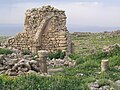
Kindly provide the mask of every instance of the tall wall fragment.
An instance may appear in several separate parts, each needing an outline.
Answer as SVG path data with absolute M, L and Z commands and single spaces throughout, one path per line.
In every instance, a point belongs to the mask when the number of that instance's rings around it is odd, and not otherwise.
M 53 7 L 49 6 L 44 6 L 40 8 L 34 8 L 30 10 L 27 10 L 25 14 L 24 31 L 21 33 L 20 33 L 14 37 L 9 39 L 8 42 L 8 46 L 11 46 L 20 49 L 27 49 L 32 51 L 33 52 L 38 52 L 36 51 L 41 50 L 54 51 L 60 50 L 71 51 L 66 49 L 69 47 L 70 47 L 71 43 L 70 40 L 68 40 L 69 33 L 66 26 L 66 18 L 65 11 L 59 10 Z

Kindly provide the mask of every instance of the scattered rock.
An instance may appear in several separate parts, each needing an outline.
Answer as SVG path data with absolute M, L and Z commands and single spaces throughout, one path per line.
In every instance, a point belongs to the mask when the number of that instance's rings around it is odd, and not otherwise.
M 49 61 L 48 62 L 48 66 L 55 67 L 65 66 L 66 67 L 74 67 L 75 65 L 75 61 L 68 59 L 70 60 L 62 59 L 53 59 Z
M 31 69 L 32 70 L 37 71 L 35 72 L 40 72 L 40 67 L 38 62 L 34 60 L 32 60 L 28 63 L 30 63 Z
M 62 68 L 58 68 L 54 69 L 48 69 L 48 73 L 54 73 L 59 72 L 63 72 L 65 70 Z
M 30 74 L 33 73 L 34 74 L 38 73 L 33 70 L 30 70 L 26 73 Z
M 120 85 L 120 80 L 118 80 L 115 82 L 119 87 Z
M 12 66 L 19 61 L 17 60 L 19 59 L 11 59 L 7 61 L 6 64 L 10 66 Z
M 85 74 L 81 73 L 77 73 L 76 76 L 83 76 Z
M 108 53 L 116 48 L 120 48 L 120 44 L 113 44 L 115 45 L 106 46 L 103 48 L 103 52 L 104 52 Z
M 98 89 L 100 90 L 110 90 L 110 86 L 103 86 Z
M 89 87 L 92 88 L 99 88 L 100 87 L 97 81 L 95 82 L 93 82 L 89 84 Z M 90 89 L 93 90 L 95 89 Z
M 16 70 L 16 69 L 21 71 L 26 72 L 32 69 L 31 68 L 31 67 L 28 60 L 23 60 L 25 59 L 21 60 L 16 64 L 14 65 L 12 69 L 15 70 Z
M 0 65 L 2 65 L 2 66 L 6 64 L 6 58 L 5 60 L 4 55 L 0 55 Z
M 13 76 L 17 76 L 18 75 L 16 71 L 11 69 L 8 69 L 5 73 L 6 75 Z

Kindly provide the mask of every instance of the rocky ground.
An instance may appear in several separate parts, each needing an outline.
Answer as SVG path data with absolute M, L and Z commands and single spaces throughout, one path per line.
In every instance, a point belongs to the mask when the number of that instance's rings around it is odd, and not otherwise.
M 74 45 L 75 43 L 75 47 L 74 50 L 75 48 L 75 53 L 77 53 L 84 56 L 88 55 L 93 54 L 102 50 L 103 47 L 104 49 L 104 47 L 112 45 L 117 43 L 120 44 L 120 30 L 116 30 L 118 31 L 109 32 L 105 32 L 107 31 L 101 33 L 97 33 L 85 32 L 79 32 L 73 33 L 71 34 L 73 39 Z
M 38 55 L 36 53 L 36 55 L 31 53 L 27 53 L 27 55 L 25 55 L 25 53 L 20 50 L 16 49 L 10 49 L 12 50 L 12 54 L 5 55 L 1 54 L 0 57 L 0 74 L 5 74 L 11 76 L 24 75 L 22 74 L 29 73 L 42 73 L 41 70 L 41 63 L 38 63 L 39 59 Z M 56 72 L 60 70 L 58 68 L 63 66 L 68 67 L 73 67 L 75 64 L 76 63 L 69 58 L 59 59 L 55 59 L 49 60 L 49 57 L 47 61 L 48 71 Z
M 101 85 L 97 79 L 95 82 L 92 82 L 87 86 L 91 89 L 89 90 L 116 90 L 117 89 L 118 90 L 119 90 L 120 86 L 120 80 L 118 80 L 114 82 L 110 81 L 107 83 L 105 84 L 107 85 Z M 114 83 L 114 86 L 117 88 L 115 89 L 114 89 L 113 85 Z

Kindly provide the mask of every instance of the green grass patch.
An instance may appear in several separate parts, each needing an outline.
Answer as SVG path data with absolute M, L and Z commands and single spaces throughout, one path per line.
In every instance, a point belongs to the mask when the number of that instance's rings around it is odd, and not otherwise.
M 8 49 L 4 48 L 0 48 L 0 54 L 6 54 L 4 55 L 12 54 L 12 51 Z

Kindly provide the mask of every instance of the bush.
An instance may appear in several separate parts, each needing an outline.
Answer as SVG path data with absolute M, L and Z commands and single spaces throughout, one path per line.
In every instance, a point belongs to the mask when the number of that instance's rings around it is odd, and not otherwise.
M 97 80 L 93 77 L 90 77 L 83 79 L 83 82 L 89 84 L 87 83 L 95 82 Z
M 100 86 L 109 85 L 110 85 L 110 82 L 106 79 L 99 79 L 98 83 Z
M 49 53 L 48 56 L 51 61 L 53 58 L 58 59 L 58 58 L 63 59 L 65 56 L 65 52 L 62 52 L 61 50 L 57 50 L 59 51 Z
M 76 59 L 76 65 L 77 65 L 81 64 L 85 62 L 83 58 L 81 57 L 80 57 Z
M 78 54 L 72 53 L 74 54 L 69 55 L 69 57 L 73 60 L 75 60 L 79 58 L 81 56 Z
M 120 56 L 114 56 L 109 59 L 110 63 L 110 66 L 120 66 Z
M 113 49 L 108 52 L 101 52 L 101 51 L 94 54 L 93 54 L 86 56 L 86 59 L 91 59 L 98 60 L 107 59 L 111 57 L 118 56 L 120 56 L 120 47 L 114 47 Z
M 39 57 L 36 53 L 32 53 L 31 55 L 33 60 L 35 60 Z
M 0 54 L 6 54 L 4 55 L 12 54 L 12 51 L 8 49 L 4 48 L 0 48 Z
M 30 55 L 31 53 L 29 50 L 25 49 L 23 51 L 22 49 L 22 54 L 25 55 Z
M 89 60 L 87 61 L 81 65 L 85 68 L 83 69 L 91 69 L 89 70 L 96 68 L 100 67 L 99 66 L 99 64 L 94 60 Z

